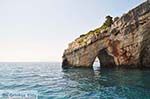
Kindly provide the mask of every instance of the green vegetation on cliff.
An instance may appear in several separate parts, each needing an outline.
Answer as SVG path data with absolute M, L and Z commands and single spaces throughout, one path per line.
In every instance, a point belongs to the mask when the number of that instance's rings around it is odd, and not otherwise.
M 107 17 L 106 15 L 106 20 L 101 27 L 97 28 L 94 30 L 92 30 L 85 34 L 80 35 L 80 37 L 89 36 L 87 35 L 93 34 L 97 34 L 101 33 L 102 30 L 106 30 L 109 26 L 110 28 L 113 23 L 113 17 L 112 17 L 108 15 Z
M 103 31 L 107 31 L 107 28 L 111 27 L 111 26 L 113 23 L 113 17 L 112 17 L 108 15 L 107 17 L 106 15 L 106 20 L 105 21 L 101 27 L 97 28 L 94 30 L 92 30 L 85 34 L 79 35 L 81 36 L 77 39 L 76 40 L 79 44 L 83 45 L 87 43 L 87 39 L 93 35 L 97 35 Z
M 111 26 L 113 23 L 113 18 L 110 16 L 106 16 L 106 20 L 102 26 L 101 25 L 101 29 L 106 29 L 107 27 L 111 27 Z

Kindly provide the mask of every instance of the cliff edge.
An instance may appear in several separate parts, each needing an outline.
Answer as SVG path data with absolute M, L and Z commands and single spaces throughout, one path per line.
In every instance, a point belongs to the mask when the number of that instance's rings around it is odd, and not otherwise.
M 94 61 L 97 56 L 100 61 L 101 67 L 124 67 L 135 68 L 150 67 L 150 1 L 148 0 L 147 1 L 138 6 L 130 11 L 119 18 L 115 18 L 115 19 L 112 24 L 113 25 L 103 28 L 101 27 L 89 32 L 86 34 L 82 35 L 74 41 L 69 44 L 68 48 L 64 51 L 63 58 L 62 66 L 65 67 L 92 67 Z

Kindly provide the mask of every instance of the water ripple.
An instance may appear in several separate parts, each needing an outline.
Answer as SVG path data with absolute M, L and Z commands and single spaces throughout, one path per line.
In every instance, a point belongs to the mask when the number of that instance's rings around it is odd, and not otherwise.
M 105 99 L 150 99 L 150 71 L 148 70 L 125 70 L 105 69 L 101 70 L 83 69 L 72 69 L 62 70 L 61 65 L 60 63 L 0 63 L 0 89 L 3 90 L 7 89 L 8 90 L 34 90 L 38 91 L 38 98 L 41 99 L 100 99 L 98 98 Z

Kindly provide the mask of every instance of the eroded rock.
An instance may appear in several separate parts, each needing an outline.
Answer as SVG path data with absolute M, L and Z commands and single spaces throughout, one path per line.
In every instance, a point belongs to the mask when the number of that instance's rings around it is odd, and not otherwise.
M 114 22 L 111 27 L 106 29 L 102 31 L 98 34 L 92 34 L 88 36 L 83 36 L 77 39 L 69 45 L 69 46 L 65 51 L 63 57 L 63 66 L 86 67 L 92 67 L 94 61 L 97 56 L 100 60 L 101 64 L 104 67 L 112 67 L 110 66 L 117 67 L 129 67 L 133 68 L 150 67 L 150 4 L 149 0 L 135 8 L 131 10 L 127 13 L 125 14 L 121 17 L 114 21 Z M 83 41 L 81 45 L 79 41 Z

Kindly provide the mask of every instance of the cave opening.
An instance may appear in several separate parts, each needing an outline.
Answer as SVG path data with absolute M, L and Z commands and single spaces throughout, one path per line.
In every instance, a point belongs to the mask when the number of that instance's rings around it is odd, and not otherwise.
M 96 57 L 93 63 L 93 69 L 95 70 L 100 69 L 100 65 L 101 67 L 100 62 L 100 61 L 98 57 Z
M 114 58 L 110 55 L 108 54 L 106 49 L 103 49 L 99 51 L 96 57 L 93 62 L 93 65 L 92 65 L 94 69 L 97 68 L 108 68 L 106 67 L 111 68 L 116 66 L 114 60 Z

